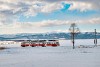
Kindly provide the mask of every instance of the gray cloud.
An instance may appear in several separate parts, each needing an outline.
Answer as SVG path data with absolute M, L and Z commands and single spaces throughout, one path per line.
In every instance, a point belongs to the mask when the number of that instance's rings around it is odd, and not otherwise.
M 35 25 L 37 26 L 38 25 L 40 27 L 47 27 L 56 26 L 67 25 L 72 23 L 83 24 L 100 24 L 100 17 L 96 17 L 98 18 L 94 18 L 83 20 L 78 20 L 74 21 L 70 20 L 49 20 L 43 21 L 38 24 Z
M 28 17 L 29 16 L 35 16 L 39 13 L 48 13 L 52 12 L 56 10 L 62 9 L 63 7 L 63 5 L 61 3 L 62 1 L 67 3 L 71 3 L 75 4 L 73 5 L 69 8 L 69 10 L 73 10 L 77 9 L 81 11 L 85 11 L 93 9 L 98 10 L 96 9 L 100 9 L 99 7 L 100 5 L 100 1 L 98 0 L 0 0 L 0 24 L 3 24 L 10 23 L 18 21 L 18 16 L 22 14 L 23 15 Z M 77 6 L 77 4 L 80 4 L 80 6 Z

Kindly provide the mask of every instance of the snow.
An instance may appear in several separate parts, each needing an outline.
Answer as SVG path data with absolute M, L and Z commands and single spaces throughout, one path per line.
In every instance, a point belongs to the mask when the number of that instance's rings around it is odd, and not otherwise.
M 8 49 L 2 50 L 0 52 L 0 67 L 100 67 L 100 46 L 89 48 L 79 48 L 76 46 L 83 45 L 87 45 L 92 46 L 94 45 L 92 41 L 94 40 L 78 40 L 74 41 L 77 43 L 75 44 L 76 48 L 74 49 L 72 49 L 72 46 L 70 40 L 60 40 L 60 42 L 61 46 L 57 47 L 20 47 L 20 43 L 18 43 L 7 45 L 2 45 L 8 47 Z M 100 40 L 98 40 L 98 45 L 100 45 Z
M 94 39 L 79 39 L 75 40 L 75 46 L 84 45 L 94 45 Z M 71 40 L 61 40 L 59 41 L 61 46 L 72 46 Z M 100 46 L 100 39 L 98 39 L 98 43 Z

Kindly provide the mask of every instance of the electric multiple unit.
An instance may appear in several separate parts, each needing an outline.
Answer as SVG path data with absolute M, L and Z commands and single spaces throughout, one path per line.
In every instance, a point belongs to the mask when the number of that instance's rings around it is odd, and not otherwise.
M 58 40 L 31 40 L 27 41 L 23 41 L 21 44 L 22 47 L 31 46 L 31 47 L 42 46 L 42 47 L 51 46 L 55 47 L 60 45 Z

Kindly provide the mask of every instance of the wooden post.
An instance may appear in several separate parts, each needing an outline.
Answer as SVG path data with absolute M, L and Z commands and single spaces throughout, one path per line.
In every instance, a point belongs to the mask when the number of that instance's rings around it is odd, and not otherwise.
M 96 28 L 95 30 L 95 34 L 94 43 L 96 47 L 97 45 L 97 39 L 96 34 L 97 36 Z
M 74 38 L 74 32 L 73 35 L 73 50 L 75 48 L 74 43 L 75 43 Z

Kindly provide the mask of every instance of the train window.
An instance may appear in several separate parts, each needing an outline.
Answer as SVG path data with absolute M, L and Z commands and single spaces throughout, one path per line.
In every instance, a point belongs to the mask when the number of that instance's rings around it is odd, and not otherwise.
M 58 42 L 55 43 L 58 44 Z

